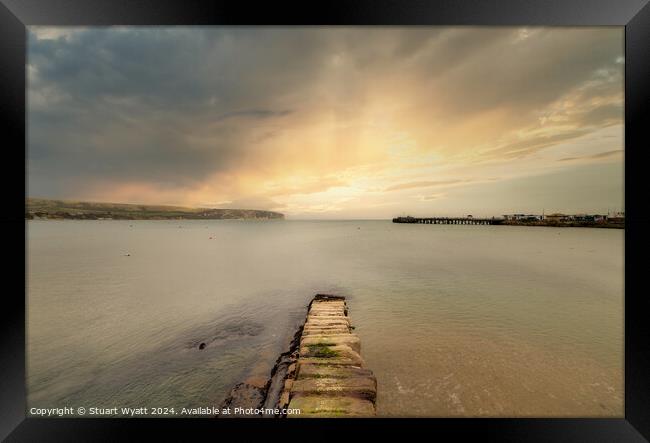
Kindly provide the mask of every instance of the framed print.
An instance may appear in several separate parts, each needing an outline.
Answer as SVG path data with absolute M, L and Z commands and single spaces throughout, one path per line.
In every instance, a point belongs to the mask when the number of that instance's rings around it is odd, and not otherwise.
M 267 5 L 227 2 L 1 1 L 2 100 L 9 158 L 3 178 L 9 204 L 2 219 L 9 242 L 2 375 L 2 437 L 9 441 L 120 440 L 153 430 L 166 439 L 185 439 L 191 433 L 307 432 L 406 431 L 414 427 L 433 436 L 483 438 L 496 441 L 644 441 L 650 434 L 647 302 L 641 281 L 648 224 L 644 177 L 649 74 L 650 8 L 645 1 L 375 1 Z

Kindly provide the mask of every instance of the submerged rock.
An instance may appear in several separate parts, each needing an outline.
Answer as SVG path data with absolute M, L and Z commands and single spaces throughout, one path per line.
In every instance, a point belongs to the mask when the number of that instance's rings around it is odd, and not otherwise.
M 213 331 L 202 333 L 196 337 L 186 341 L 184 346 L 188 349 L 203 349 L 201 346 L 203 343 L 203 347 L 212 346 L 218 346 L 233 340 L 244 340 L 259 335 L 264 328 L 263 325 L 253 322 L 244 320 L 237 323 L 231 322 L 217 326 Z

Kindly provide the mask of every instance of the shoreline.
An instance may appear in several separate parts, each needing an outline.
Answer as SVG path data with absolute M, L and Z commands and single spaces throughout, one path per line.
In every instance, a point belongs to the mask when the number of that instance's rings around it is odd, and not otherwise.
M 501 225 L 510 226 L 525 226 L 548 227 L 556 227 L 563 228 L 567 227 L 586 228 L 616 229 L 625 229 L 625 223 L 600 223 L 578 222 L 564 222 L 566 223 L 548 222 L 541 221 L 539 222 L 528 222 L 506 221 L 499 224 Z
M 26 216 L 24 221 L 60 221 L 64 220 L 89 221 L 172 221 L 195 220 L 233 220 L 256 221 L 277 221 L 275 220 L 288 221 L 283 217 L 182 217 L 158 217 L 158 216 L 142 218 L 116 216 L 112 217 L 76 216 L 58 216 L 42 217 Z M 597 223 L 575 222 L 562 223 L 542 222 L 527 222 L 504 221 L 497 223 L 493 225 L 510 226 L 553 227 L 564 228 L 570 227 L 577 228 L 623 229 L 625 229 L 625 223 Z M 326 221 L 339 222 L 344 221 L 348 222 L 369 221 L 390 221 L 390 219 L 364 220 L 347 219 L 335 220 L 316 220 L 306 219 L 293 221 L 314 221 L 321 222 Z M 408 224 L 419 224 L 417 223 L 405 223 Z
M 280 220 L 285 221 L 284 217 L 147 217 L 145 218 L 141 217 L 137 218 L 133 217 L 95 217 L 91 216 L 59 217 L 30 217 L 26 216 L 24 221 L 60 221 L 65 220 L 88 221 L 160 221 L 204 220 L 242 220 L 263 221 Z
M 45 199 L 37 198 L 26 198 L 25 205 L 25 219 L 44 219 L 99 220 L 204 220 L 237 219 L 284 219 L 284 214 L 274 211 L 248 208 L 214 208 L 188 207 L 164 205 L 150 205 L 123 203 L 89 202 Z
M 555 227 L 580 227 L 593 228 L 616 229 L 625 229 L 625 222 L 615 222 L 605 221 L 601 222 L 583 221 L 577 221 L 571 220 L 567 221 L 547 220 L 526 221 L 518 220 L 508 220 L 501 218 L 475 218 L 470 216 L 466 217 L 396 217 L 392 219 L 392 223 L 401 224 L 445 225 L 470 225 L 477 226 L 481 225 L 494 226 L 532 226 Z

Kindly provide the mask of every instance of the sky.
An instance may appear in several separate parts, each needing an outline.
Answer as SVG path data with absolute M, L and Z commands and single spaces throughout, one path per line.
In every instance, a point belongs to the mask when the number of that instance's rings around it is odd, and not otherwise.
M 56 27 L 28 27 L 27 156 L 28 197 L 109 202 L 276 210 L 293 219 L 383 219 L 401 215 L 426 216 L 495 216 L 514 213 L 601 213 L 624 210 L 624 35 L 622 27 L 546 28 L 496 27 Z

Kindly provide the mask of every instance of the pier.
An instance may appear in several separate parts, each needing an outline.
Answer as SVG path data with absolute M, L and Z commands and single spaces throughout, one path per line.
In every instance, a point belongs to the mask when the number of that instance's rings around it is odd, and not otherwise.
M 360 339 L 352 330 L 345 298 L 340 296 L 317 294 L 310 304 L 306 321 L 301 334 L 297 359 L 289 369 L 280 404 L 288 404 L 290 410 L 300 410 L 300 414 L 288 414 L 288 418 L 313 417 L 370 417 L 376 415 L 376 403 L 377 382 L 371 370 L 365 368 L 365 364 L 360 355 Z
M 485 218 L 463 217 L 442 217 L 420 218 L 407 216 L 405 217 L 397 217 L 392 219 L 393 223 L 405 223 L 428 224 L 442 224 L 465 225 L 496 225 L 503 224 L 504 220 L 496 218 Z

